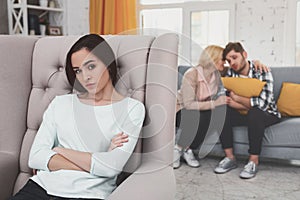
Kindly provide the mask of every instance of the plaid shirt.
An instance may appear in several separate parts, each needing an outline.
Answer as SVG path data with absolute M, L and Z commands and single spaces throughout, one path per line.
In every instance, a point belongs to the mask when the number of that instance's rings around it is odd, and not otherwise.
M 251 97 L 250 100 L 251 107 L 255 107 L 256 106 L 260 109 L 276 116 L 280 119 L 281 115 L 278 111 L 277 106 L 274 99 L 273 88 L 273 77 L 271 73 L 272 72 L 264 72 L 260 73 L 260 71 L 256 71 L 252 62 L 248 61 L 250 64 L 250 68 L 248 76 L 250 78 L 255 78 L 260 80 L 261 81 L 265 81 L 266 83 L 262 90 L 262 91 L 258 97 Z M 240 77 L 240 74 L 236 73 L 232 68 L 229 68 L 227 72 L 227 76 L 230 77 Z

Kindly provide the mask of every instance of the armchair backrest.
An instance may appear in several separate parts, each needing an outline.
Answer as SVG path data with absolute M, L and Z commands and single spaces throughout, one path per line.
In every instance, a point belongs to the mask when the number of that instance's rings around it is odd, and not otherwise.
M 18 169 L 12 170 L 9 180 L 14 180 L 9 189 L 8 193 L 17 192 L 26 182 L 32 174 L 32 170 L 28 166 L 28 159 L 30 148 L 41 122 L 44 111 L 55 96 L 72 92 L 65 74 L 65 59 L 70 46 L 80 37 L 76 36 L 48 37 L 40 38 L 9 36 L 0 36 L 0 58 L 2 62 L 1 66 L 0 93 L 3 104 L 1 99 L 0 152 L 8 152 L 19 162 Z M 122 94 L 136 99 L 144 103 L 146 107 L 146 118 L 142 134 L 134 153 L 123 171 L 132 172 L 144 161 L 151 161 L 166 165 L 171 164 L 172 157 L 176 95 L 177 67 L 177 50 L 178 40 L 176 34 L 166 34 L 156 38 L 151 36 L 104 36 L 115 52 L 120 77 L 116 85 L 117 90 Z M 14 51 L 14 55 L 7 53 Z
M 23 142 L 27 143 L 23 139 L 26 128 L 28 101 L 32 86 L 31 81 L 32 54 L 37 38 L 28 37 L 8 36 L 1 35 L 0 40 L 0 102 L 0 152 L 0 199 L 7 199 L 13 190 L 15 181 L 19 173 L 19 162 L 20 150 Z

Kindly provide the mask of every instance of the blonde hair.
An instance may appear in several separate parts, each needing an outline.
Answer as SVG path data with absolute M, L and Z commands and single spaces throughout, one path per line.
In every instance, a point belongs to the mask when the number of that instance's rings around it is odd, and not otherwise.
M 204 68 L 215 67 L 218 61 L 222 59 L 222 55 L 224 48 L 220 46 L 214 45 L 209 45 L 203 50 L 200 56 L 199 62 L 198 65 L 202 66 Z

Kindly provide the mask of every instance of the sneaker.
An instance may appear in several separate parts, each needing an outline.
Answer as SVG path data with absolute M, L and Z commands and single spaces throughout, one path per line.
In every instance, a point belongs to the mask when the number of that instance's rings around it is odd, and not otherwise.
M 194 155 L 191 149 L 189 148 L 183 152 L 183 157 L 186 162 L 188 166 L 196 168 L 201 166 L 200 165 L 200 164 L 198 160 L 196 160 Z
M 173 153 L 174 158 L 172 159 L 174 159 L 173 162 L 173 168 L 176 169 L 180 167 L 181 165 L 180 159 L 182 155 L 182 149 L 176 145 L 175 145 Z
M 241 170 L 240 176 L 241 178 L 246 179 L 250 179 L 254 177 L 255 177 L 256 174 L 258 170 L 257 166 L 253 161 L 249 161 L 248 164 L 247 163 L 242 171 Z
M 218 165 L 214 170 L 214 172 L 218 174 L 222 174 L 227 172 L 238 167 L 237 166 L 236 160 L 233 160 L 227 157 L 224 158 L 224 159 L 220 161 Z

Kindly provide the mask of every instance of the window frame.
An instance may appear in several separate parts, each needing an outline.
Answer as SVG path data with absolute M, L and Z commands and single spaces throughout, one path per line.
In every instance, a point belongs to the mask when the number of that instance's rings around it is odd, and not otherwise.
M 299 46 L 299 51 L 300 51 L 300 31 L 299 30 L 299 34 L 297 34 L 297 29 L 300 30 L 300 4 L 300 0 L 299 0 L 297 1 L 296 2 L 296 6 L 295 4 L 296 10 L 295 16 L 296 20 L 295 31 L 294 30 L 295 36 L 295 51 L 294 55 L 295 55 L 294 61 L 294 65 L 296 65 L 300 66 L 300 61 L 298 64 L 297 61 L 297 53 L 299 54 L 300 54 L 300 52 L 299 52 L 297 52 L 297 50 L 298 44 Z M 297 39 L 299 40 L 298 41 L 299 43 L 297 43 Z M 298 9 L 299 7 L 299 11 Z M 299 19 L 298 17 L 299 15 Z M 297 26 L 298 24 L 298 28 Z M 296 38 L 298 37 L 299 37 L 299 38 Z
M 140 0 L 136 0 L 137 4 L 137 14 L 138 18 L 136 23 L 142 28 L 141 16 L 142 10 L 147 9 L 157 9 L 178 8 L 182 8 L 182 33 L 184 37 L 188 37 L 190 39 L 185 41 L 182 45 L 182 56 L 188 60 L 192 62 L 191 43 L 192 45 L 191 36 L 191 18 L 192 12 L 210 11 L 229 10 L 229 41 L 234 41 L 236 34 L 236 28 L 235 24 L 236 20 L 236 10 L 237 4 L 235 0 L 230 0 L 208 1 L 192 1 L 180 3 L 156 4 L 146 5 L 140 4 Z M 179 64 L 185 64 L 184 62 Z M 186 63 L 189 64 L 191 63 Z
M 284 55 L 283 56 L 283 62 L 285 66 L 295 66 L 296 64 L 296 36 L 297 8 L 297 2 L 300 2 L 300 0 L 288 0 L 287 3 L 287 11 L 285 19 L 285 28 L 283 42 Z

